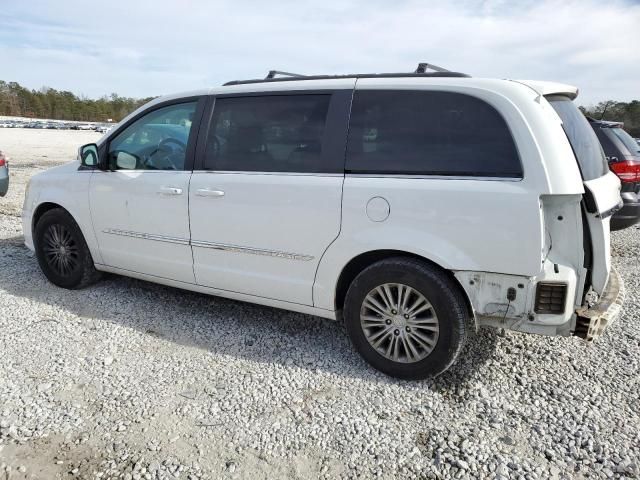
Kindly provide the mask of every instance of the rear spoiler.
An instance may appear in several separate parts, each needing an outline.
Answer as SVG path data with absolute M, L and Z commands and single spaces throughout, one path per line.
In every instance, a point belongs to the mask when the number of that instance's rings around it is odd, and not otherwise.
M 571 85 L 551 82 L 532 80 L 511 80 L 511 81 L 525 85 L 532 89 L 541 96 L 554 95 L 561 95 L 566 96 L 572 100 L 573 100 L 578 96 L 579 90 L 577 87 Z
M 598 120 L 591 117 L 587 117 L 587 118 L 590 123 L 594 123 L 596 124 L 601 128 L 624 128 L 624 122 L 610 121 Z

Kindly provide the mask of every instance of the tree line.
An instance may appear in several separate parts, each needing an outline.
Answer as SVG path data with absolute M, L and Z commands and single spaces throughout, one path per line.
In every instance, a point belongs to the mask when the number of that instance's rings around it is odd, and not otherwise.
M 90 121 L 104 122 L 110 119 L 117 122 L 141 105 L 149 101 L 154 97 L 139 99 L 122 97 L 114 93 L 97 99 L 91 99 L 80 97 L 68 91 L 60 91 L 46 87 L 36 90 L 27 89 L 16 82 L 6 82 L 0 80 L 0 115 L 63 120 Z M 626 130 L 634 137 L 640 137 L 640 101 L 620 102 L 610 100 L 601 102 L 594 106 L 580 107 L 584 114 L 592 118 L 624 122 Z
M 120 96 L 114 93 L 97 99 L 91 99 L 77 96 L 69 91 L 60 91 L 43 86 L 40 90 L 27 89 L 16 82 L 7 82 L 0 80 L 0 115 L 63 120 L 106 122 L 109 118 L 115 122 L 119 121 L 135 109 L 153 98 L 138 99 Z
M 601 102 L 594 106 L 586 107 L 580 107 L 584 114 L 595 119 L 600 120 L 615 121 L 624 122 L 624 129 L 636 138 L 640 138 L 640 100 L 635 100 L 628 102 L 620 102 L 609 100 L 610 101 Z

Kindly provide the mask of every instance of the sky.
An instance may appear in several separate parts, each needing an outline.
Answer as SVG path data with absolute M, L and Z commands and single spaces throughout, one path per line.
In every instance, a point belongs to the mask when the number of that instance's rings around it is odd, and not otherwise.
M 307 74 L 411 72 L 423 61 L 479 77 L 549 80 L 573 84 L 580 88 L 579 104 L 587 105 L 609 99 L 624 101 L 640 98 L 640 0 L 539 0 L 535 1 L 471 0 L 446 0 L 428 1 L 396 0 L 253 1 L 245 0 L 137 0 L 83 1 L 0 0 L 0 79 L 36 89 L 45 86 L 93 98 L 114 92 L 124 96 L 145 97 L 215 86 L 232 79 L 261 78 L 271 69 Z

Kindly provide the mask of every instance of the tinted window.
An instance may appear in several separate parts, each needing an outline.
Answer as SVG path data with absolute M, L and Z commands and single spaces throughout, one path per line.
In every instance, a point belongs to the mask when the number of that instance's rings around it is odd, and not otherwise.
M 495 109 L 481 100 L 467 95 L 447 92 L 403 91 L 365 91 L 356 92 L 353 104 L 348 142 L 347 167 L 348 172 L 503 177 L 522 177 L 522 169 L 516 147 L 505 121 Z
M 616 136 L 611 132 L 607 132 L 608 128 L 602 128 L 596 123 L 590 123 L 600 143 L 605 155 L 608 157 L 619 157 L 624 155 L 621 150 L 619 143 L 616 139 Z
M 164 107 L 153 111 L 138 119 L 110 141 L 108 157 L 110 168 L 115 169 L 173 170 L 182 170 L 184 166 L 188 139 L 196 107 L 196 102 L 192 102 Z
M 631 155 L 636 155 L 640 154 L 640 146 L 633 137 L 621 128 L 611 128 L 611 130 L 624 145 L 629 151 Z
M 205 168 L 209 169 L 233 171 L 297 172 L 322 172 L 327 161 L 326 157 L 325 126 L 331 95 L 277 95 L 222 98 L 216 99 L 207 144 L 205 160 Z
M 572 100 L 564 96 L 551 96 L 546 98 L 550 103 L 563 122 L 563 128 L 570 142 L 579 165 L 584 180 L 590 180 L 598 178 L 609 172 L 604 153 L 596 135 L 585 117 L 576 106 Z

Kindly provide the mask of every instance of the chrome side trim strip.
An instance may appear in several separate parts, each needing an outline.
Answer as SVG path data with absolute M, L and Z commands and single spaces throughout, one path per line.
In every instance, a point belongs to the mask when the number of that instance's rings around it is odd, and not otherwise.
M 191 245 L 196 247 L 207 248 L 232 252 L 266 256 L 303 261 L 309 261 L 314 258 L 313 256 L 274 250 L 260 249 L 256 248 L 210 242 L 202 241 L 192 240 Z
M 489 181 L 512 182 L 522 182 L 524 178 L 508 177 L 496 177 L 462 176 L 432 175 L 420 175 L 398 174 L 358 173 L 349 173 L 344 176 L 347 178 L 383 178 L 406 179 L 440 180 L 454 180 L 477 181 Z
M 345 177 L 344 173 L 324 173 L 320 172 L 316 173 L 302 172 L 289 172 L 245 171 L 230 171 L 208 170 L 193 170 L 193 174 L 206 174 L 229 175 L 241 175 L 252 176 L 258 175 L 265 176 L 263 175 L 274 176 L 303 176 L 326 177 Z
M 116 229 L 104 229 L 103 233 L 130 237 L 143 239 L 148 240 L 157 241 L 180 244 L 185 245 L 189 245 L 190 243 L 188 239 L 152 234 L 143 233 Z
M 103 233 L 155 241 L 165 242 L 204 248 L 207 248 L 237 253 L 241 253 L 266 256 L 285 259 L 303 261 L 311 261 L 315 256 L 280 251 L 263 249 L 211 242 L 194 240 L 190 241 L 189 239 L 152 234 L 143 233 L 116 229 L 104 229 Z

